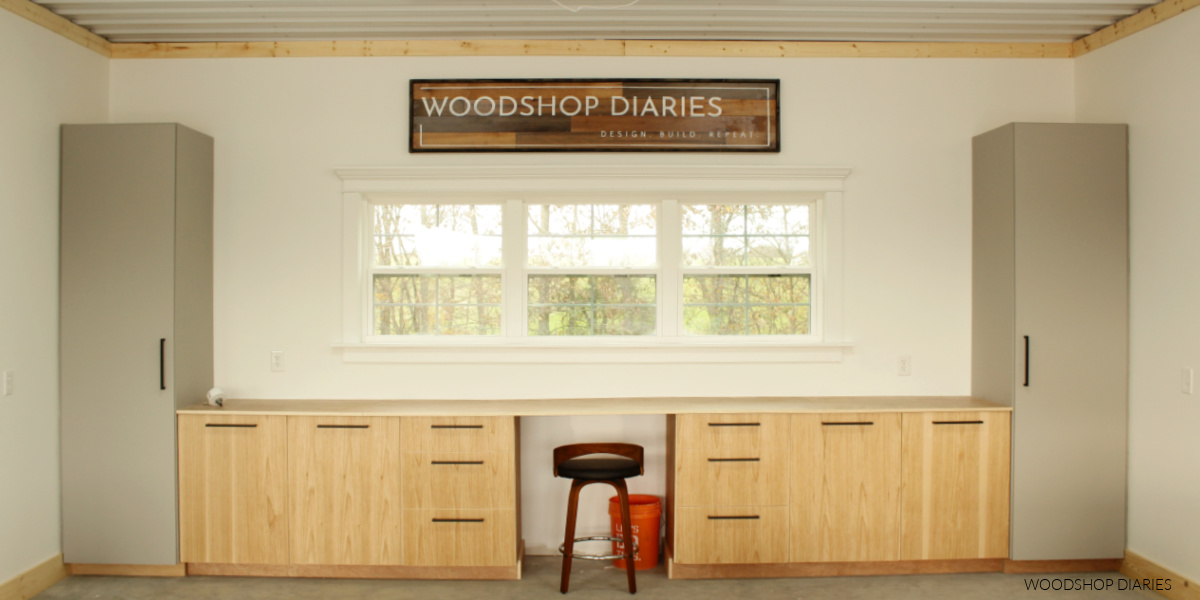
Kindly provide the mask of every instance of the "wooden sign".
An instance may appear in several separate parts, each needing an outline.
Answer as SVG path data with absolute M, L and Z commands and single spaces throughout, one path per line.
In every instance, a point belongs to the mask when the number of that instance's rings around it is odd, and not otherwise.
M 779 152 L 778 80 L 723 80 L 576 79 L 570 80 L 411 80 L 410 152 L 609 151 L 670 151 Z

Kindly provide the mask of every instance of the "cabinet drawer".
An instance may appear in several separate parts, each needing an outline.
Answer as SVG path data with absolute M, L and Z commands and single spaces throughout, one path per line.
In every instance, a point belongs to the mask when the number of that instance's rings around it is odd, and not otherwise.
M 727 564 L 784 563 L 788 561 L 787 507 L 688 507 L 676 509 L 674 561 L 681 564 Z
M 769 452 L 778 451 L 785 447 L 787 442 L 788 414 L 690 414 L 677 416 L 677 446 L 681 448 L 702 448 L 711 452 L 711 456 L 724 458 L 757 457 Z
M 405 565 L 414 566 L 510 566 L 516 563 L 515 511 L 511 509 L 469 510 L 417 510 L 405 509 L 403 517 Z
M 786 505 L 788 501 L 788 465 L 782 448 L 760 448 L 757 454 L 743 455 L 718 448 L 692 446 L 679 449 L 675 468 L 676 506 L 709 506 Z
M 402 421 L 402 450 L 407 452 L 515 452 L 514 417 L 404 417 Z
M 403 453 L 402 467 L 405 478 L 403 493 L 403 507 L 413 509 L 458 509 L 513 508 L 515 504 L 515 477 L 514 456 L 512 452 L 454 453 L 413 453 Z

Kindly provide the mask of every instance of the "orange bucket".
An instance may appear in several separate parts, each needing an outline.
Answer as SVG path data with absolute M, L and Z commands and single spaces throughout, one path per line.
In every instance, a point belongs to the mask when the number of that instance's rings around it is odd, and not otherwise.
M 662 512 L 660 498 L 652 495 L 629 495 L 632 532 L 637 550 L 635 554 L 635 570 L 653 569 L 658 563 Z M 609 514 L 611 518 L 612 537 L 628 538 L 623 534 L 619 497 L 613 496 L 609 502 Z M 624 555 L 625 551 L 624 542 L 613 542 L 613 555 Z M 616 559 L 613 564 L 618 568 L 626 568 L 625 559 Z

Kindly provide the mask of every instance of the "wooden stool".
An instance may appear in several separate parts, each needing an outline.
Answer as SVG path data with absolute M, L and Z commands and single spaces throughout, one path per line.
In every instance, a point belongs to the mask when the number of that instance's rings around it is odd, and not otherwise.
M 619 497 L 624 536 L 625 560 L 630 594 L 636 593 L 634 547 L 629 501 L 625 478 L 638 476 L 644 474 L 643 449 L 640 445 L 621 443 L 587 443 L 562 446 L 554 450 L 554 476 L 572 479 L 564 541 L 560 549 L 563 554 L 561 585 L 560 590 L 564 595 L 568 590 L 572 558 L 611 560 L 621 556 L 573 555 L 573 548 L 576 541 L 606 540 L 621 541 L 621 538 L 600 537 L 574 538 L 579 493 L 582 488 L 591 483 L 607 483 L 615 487 Z M 610 454 L 618 457 L 594 458 L 579 458 L 594 454 Z

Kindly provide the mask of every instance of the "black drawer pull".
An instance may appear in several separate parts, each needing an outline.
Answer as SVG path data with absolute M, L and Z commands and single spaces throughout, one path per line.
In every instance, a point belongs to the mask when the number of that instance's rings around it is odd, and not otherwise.
M 710 520 L 756 520 L 760 519 L 760 515 L 738 516 L 717 516 L 711 515 L 707 517 Z
M 226 424 L 210 423 L 206 423 L 204 427 L 213 428 L 256 428 L 258 424 Z
M 483 465 L 485 461 L 431 461 L 431 465 Z
M 875 422 L 867 421 L 865 422 L 822 422 L 822 426 L 873 426 Z
M 160 338 L 160 390 L 166 390 L 165 371 L 165 346 L 166 338 Z
M 984 424 L 985 422 L 981 420 L 975 420 L 973 421 L 933 421 L 933 425 L 975 425 Z
M 710 462 L 758 462 L 762 459 L 758 458 L 708 458 L 707 460 Z
M 459 519 L 450 518 L 433 518 L 432 521 L 434 523 L 482 523 L 486 520 L 482 518 Z
M 474 425 L 439 425 L 435 424 L 431 425 L 431 429 L 484 429 L 484 426 L 480 424 Z
M 328 425 L 324 424 L 318 424 L 316 428 L 337 429 L 367 429 L 371 426 L 367 425 L 340 425 L 332 424 Z
M 711 422 L 707 424 L 710 427 L 758 427 L 762 424 L 758 422 L 744 422 L 722 423 L 711 423 Z

